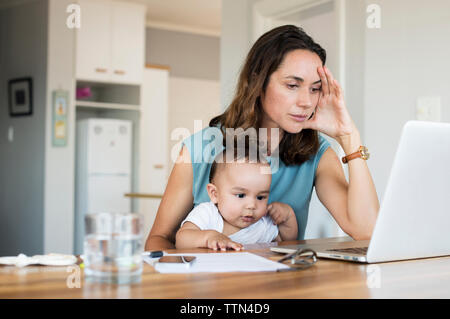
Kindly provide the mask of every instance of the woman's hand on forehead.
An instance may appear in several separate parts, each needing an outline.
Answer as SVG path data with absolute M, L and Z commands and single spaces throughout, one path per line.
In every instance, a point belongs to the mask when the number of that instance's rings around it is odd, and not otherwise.
M 318 73 L 321 79 L 322 87 L 322 91 L 316 109 L 312 118 L 305 122 L 305 127 L 303 128 L 317 130 L 331 137 L 336 138 L 340 136 L 351 134 L 355 129 L 355 126 L 345 105 L 345 103 L 342 88 L 325 65 L 324 67 L 318 67 Z

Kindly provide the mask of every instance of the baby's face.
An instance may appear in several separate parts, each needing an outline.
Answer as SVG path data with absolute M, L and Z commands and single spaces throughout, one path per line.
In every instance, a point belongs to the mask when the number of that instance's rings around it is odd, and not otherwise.
M 225 167 L 219 174 L 215 183 L 217 191 L 216 198 L 212 198 L 212 201 L 218 204 L 218 208 L 224 219 L 233 226 L 240 228 L 244 228 L 249 226 L 257 221 L 267 213 L 267 206 L 271 181 L 271 174 L 262 174 L 260 169 L 263 164 L 247 163 L 227 163 Z

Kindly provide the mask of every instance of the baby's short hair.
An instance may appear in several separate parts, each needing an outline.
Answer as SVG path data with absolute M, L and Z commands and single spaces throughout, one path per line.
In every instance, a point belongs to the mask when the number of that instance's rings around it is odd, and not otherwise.
M 218 173 L 219 167 L 228 163 L 251 163 L 264 164 L 269 165 L 269 163 L 265 157 L 262 152 L 263 148 L 259 146 L 257 140 L 253 139 L 248 136 L 244 136 L 241 138 L 234 138 L 233 146 L 229 147 L 225 147 L 221 152 L 217 154 L 212 164 L 209 177 L 209 181 L 211 184 L 214 178 Z

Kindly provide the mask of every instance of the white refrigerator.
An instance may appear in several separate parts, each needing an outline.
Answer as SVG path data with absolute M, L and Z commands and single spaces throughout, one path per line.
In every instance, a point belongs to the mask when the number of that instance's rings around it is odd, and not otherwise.
M 84 218 L 86 214 L 102 212 L 131 212 L 131 200 L 123 195 L 131 191 L 132 131 L 132 122 L 125 120 L 91 118 L 77 121 L 76 178 L 75 228 L 74 249 L 74 254 L 83 254 L 84 228 Z

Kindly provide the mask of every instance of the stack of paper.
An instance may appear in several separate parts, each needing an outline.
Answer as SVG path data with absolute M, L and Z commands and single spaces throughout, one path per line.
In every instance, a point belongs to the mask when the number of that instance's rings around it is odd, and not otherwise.
M 157 270 L 162 273 L 186 273 L 209 272 L 249 272 L 272 271 L 276 271 L 280 269 L 287 269 L 289 266 L 269 260 L 269 259 L 247 252 L 234 253 L 209 253 L 187 254 L 170 254 L 170 256 L 196 256 L 196 261 L 190 268 L 181 267 L 177 269 L 173 267 L 167 268 L 161 267 L 162 263 L 158 265 Z M 143 259 L 153 266 L 156 266 L 157 261 L 146 258 Z

